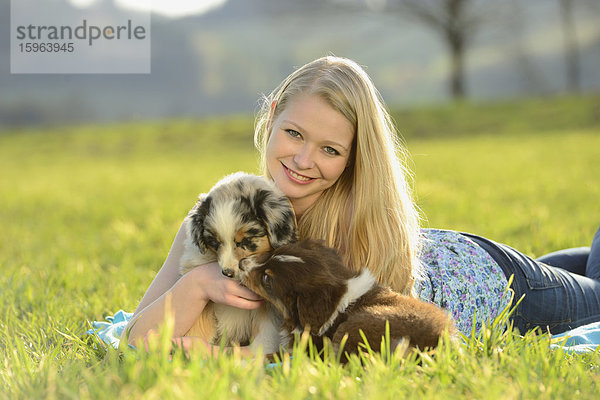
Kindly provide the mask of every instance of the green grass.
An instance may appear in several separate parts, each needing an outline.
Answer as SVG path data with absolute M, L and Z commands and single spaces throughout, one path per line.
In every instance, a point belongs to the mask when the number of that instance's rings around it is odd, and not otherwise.
M 0 398 L 272 398 L 276 399 L 323 398 L 595 398 L 600 390 L 600 355 L 571 355 L 549 350 L 547 336 L 504 334 L 497 329 L 479 342 L 472 340 L 464 346 L 448 345 L 434 358 L 424 358 L 421 363 L 390 357 L 374 357 L 342 367 L 299 355 L 281 367 L 267 371 L 260 362 L 244 361 L 232 356 L 208 361 L 175 357 L 171 363 L 162 352 L 119 355 L 78 340 L 89 320 L 100 319 L 120 309 L 133 310 L 165 258 L 175 232 L 197 196 L 225 174 L 239 170 L 255 172 L 257 156 L 252 149 L 252 120 L 247 117 L 198 121 L 163 121 L 95 126 L 53 127 L 0 133 Z M 427 218 L 423 225 L 474 232 L 508 244 L 535 256 L 564 247 L 587 245 L 600 222 L 600 122 L 593 117 L 598 97 L 481 105 L 461 105 L 448 108 L 395 112 L 395 118 L 406 135 L 415 173 L 418 202 Z

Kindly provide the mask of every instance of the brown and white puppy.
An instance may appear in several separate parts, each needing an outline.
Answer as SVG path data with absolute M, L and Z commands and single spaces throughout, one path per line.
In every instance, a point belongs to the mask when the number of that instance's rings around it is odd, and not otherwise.
M 296 225 L 294 212 L 288 199 L 273 183 L 265 178 L 240 172 L 227 176 L 220 181 L 206 194 L 201 194 L 196 204 L 184 221 L 187 236 L 184 245 L 184 252 L 180 261 L 180 271 L 182 275 L 201 265 L 218 260 L 224 275 L 238 280 L 238 266 L 241 259 L 258 252 L 270 251 L 288 243 L 296 241 Z M 199 336 L 212 343 L 219 344 L 225 335 L 225 345 L 249 344 L 254 351 L 262 346 L 265 353 L 279 351 L 281 316 L 267 303 L 255 310 L 244 310 L 222 304 L 209 302 L 200 317 L 185 336 Z
M 435 348 L 446 329 L 453 335 L 454 327 L 449 316 L 439 307 L 395 292 L 376 283 L 375 279 L 367 269 L 359 273 L 355 273 L 346 268 L 337 252 L 318 241 L 302 241 L 280 247 L 271 253 L 254 255 L 240 261 L 240 275 L 242 283 L 276 307 L 283 317 L 283 329 L 288 335 L 308 329 L 315 344 L 320 347 L 324 337 L 330 338 L 336 352 L 345 334 L 349 335 L 343 350 L 349 353 L 357 353 L 363 340 L 358 330 L 363 331 L 372 350 L 378 350 L 385 333 L 386 321 L 389 321 L 391 350 L 407 339 L 409 348 Z

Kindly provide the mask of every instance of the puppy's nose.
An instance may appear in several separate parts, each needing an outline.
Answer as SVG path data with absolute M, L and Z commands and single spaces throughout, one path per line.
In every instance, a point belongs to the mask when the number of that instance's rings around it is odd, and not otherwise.
M 234 271 L 231 269 L 224 269 L 223 271 L 222 269 L 222 274 L 230 278 L 234 276 Z

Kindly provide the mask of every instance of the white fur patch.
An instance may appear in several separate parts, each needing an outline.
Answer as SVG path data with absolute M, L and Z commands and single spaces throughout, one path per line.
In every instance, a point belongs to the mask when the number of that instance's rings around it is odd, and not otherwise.
M 287 346 L 291 341 L 292 335 L 293 337 L 293 332 L 291 333 L 289 332 L 285 329 L 281 328 L 280 331 L 279 335 L 280 337 L 280 341 L 281 345 L 285 348 L 287 348 Z
M 318 334 L 323 335 L 334 322 L 338 315 L 346 310 L 348 306 L 355 302 L 359 298 L 371 289 L 375 283 L 375 279 L 368 269 L 364 269 L 361 274 L 347 281 L 347 291 L 341 299 L 336 309 L 325 323 L 321 327 Z
M 211 212 L 206 216 L 205 226 L 210 227 L 217 227 L 219 237 L 223 240 L 228 241 L 235 236 L 236 228 L 240 226 L 240 216 L 236 209 L 236 199 L 227 199 L 216 205 Z
M 236 341 L 242 338 L 250 338 L 252 334 L 252 324 L 253 314 L 256 314 L 256 310 L 249 310 L 241 309 L 226 305 L 225 304 L 215 303 L 214 306 L 215 315 L 217 316 L 217 330 L 220 335 L 225 335 L 230 340 Z
M 297 327 L 290 333 L 293 335 L 297 334 L 301 334 L 303 333 L 303 329 L 302 331 L 299 327 Z
M 287 344 L 280 335 L 280 322 L 273 319 L 271 313 L 263 313 L 262 315 L 258 315 L 254 323 L 257 325 L 258 331 L 256 335 L 251 341 L 250 348 L 255 354 L 259 348 L 262 348 L 263 355 L 279 351 L 280 346 Z
M 278 255 L 271 258 L 274 260 L 284 262 L 297 262 L 304 263 L 303 259 L 300 258 L 300 257 L 288 255 Z
M 248 274 L 255 268 L 262 266 L 264 264 L 259 264 L 255 262 L 254 257 L 251 256 L 247 258 L 243 258 L 240 262 L 241 266 L 239 273 L 240 273 L 240 277 L 242 280 L 246 278 L 247 278 Z
M 214 227 L 217 231 L 218 238 L 221 242 L 221 246 L 218 251 L 218 260 L 219 264 L 224 270 L 229 269 L 236 269 L 239 261 L 235 255 L 235 245 L 233 241 L 238 228 L 242 224 L 241 217 L 237 211 L 235 199 L 228 199 L 214 207 L 213 211 L 207 216 L 205 226 Z

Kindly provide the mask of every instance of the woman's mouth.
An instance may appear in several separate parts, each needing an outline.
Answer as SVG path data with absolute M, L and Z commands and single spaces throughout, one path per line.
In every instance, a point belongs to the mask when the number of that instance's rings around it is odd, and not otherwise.
M 287 167 L 283 164 L 282 165 L 284 169 L 284 170 L 289 178 L 293 181 L 300 184 L 306 184 L 311 182 L 316 178 L 311 178 L 297 173 Z

